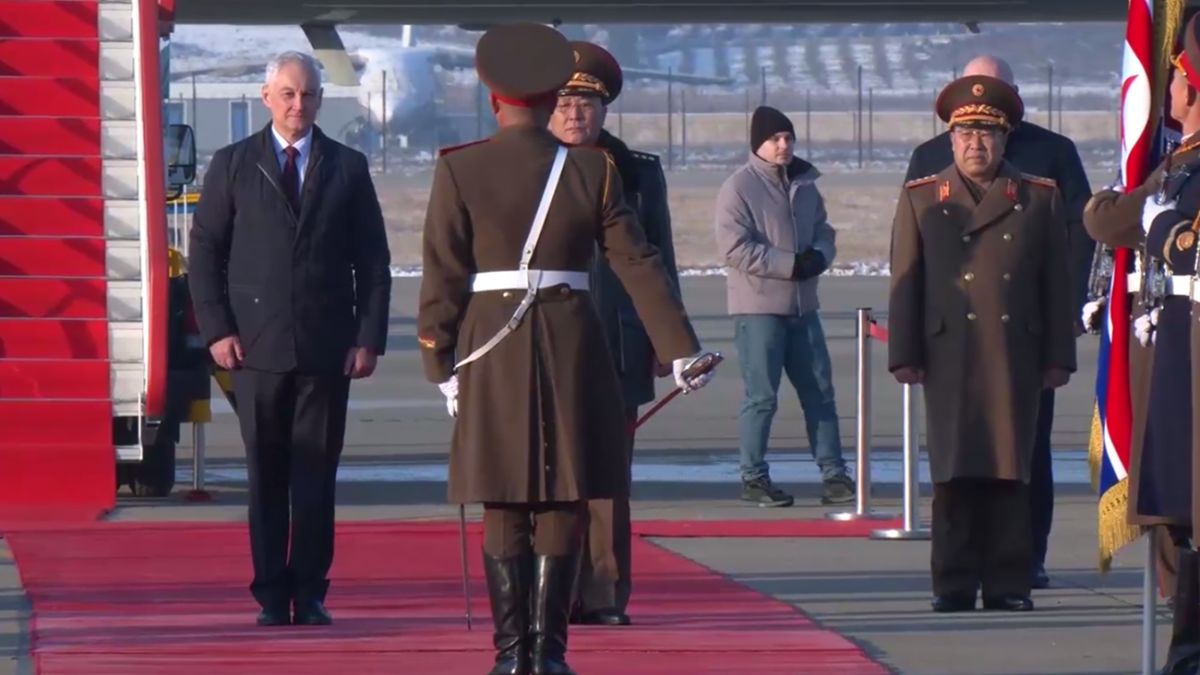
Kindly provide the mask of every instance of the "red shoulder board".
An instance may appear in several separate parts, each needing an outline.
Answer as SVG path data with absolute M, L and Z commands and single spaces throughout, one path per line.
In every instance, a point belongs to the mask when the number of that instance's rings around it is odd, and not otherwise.
M 1046 187 L 1054 188 L 1058 186 L 1055 180 L 1030 174 L 1022 173 L 1022 179 L 1027 182 L 1028 182 Z
M 488 139 L 485 138 L 454 146 L 450 146 L 439 149 L 438 156 L 441 157 L 462 149 L 487 142 Z
M 932 175 L 912 180 L 905 183 L 905 188 L 911 188 L 931 183 L 936 180 L 936 175 Z

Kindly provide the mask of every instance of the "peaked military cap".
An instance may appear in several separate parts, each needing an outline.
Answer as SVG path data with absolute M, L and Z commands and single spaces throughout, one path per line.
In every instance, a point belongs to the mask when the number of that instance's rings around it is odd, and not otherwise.
M 574 54 L 569 42 L 562 34 L 550 27 L 533 23 L 516 23 L 497 26 L 487 31 L 480 39 L 476 47 L 475 66 L 481 82 L 490 89 L 493 97 L 507 104 L 528 107 L 541 104 L 553 103 L 559 89 L 570 79 L 575 67 Z
M 1015 88 L 1000 79 L 983 75 L 973 75 L 960 78 L 947 85 L 938 96 L 936 103 L 936 111 L 940 118 L 952 128 L 956 126 L 980 126 L 1010 129 L 1022 120 L 1024 111 L 1023 102 Z
M 570 44 L 574 51 L 575 71 L 570 80 L 563 89 L 559 91 L 559 95 L 598 96 L 606 106 L 617 98 L 623 86 L 623 72 L 616 58 L 608 51 L 602 47 L 593 43 L 584 41 L 575 41 Z
M 1200 15 L 1194 15 L 1188 22 L 1183 29 L 1180 41 L 1182 44 L 1179 52 L 1173 61 L 1174 66 L 1183 71 L 1190 86 L 1194 89 L 1200 90 L 1200 34 L 1200 24 L 1197 20 Z

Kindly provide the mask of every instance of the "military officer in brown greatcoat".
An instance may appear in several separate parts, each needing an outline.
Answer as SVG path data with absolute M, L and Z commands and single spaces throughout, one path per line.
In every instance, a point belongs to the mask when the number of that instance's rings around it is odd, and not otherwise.
M 950 127 L 955 163 L 935 175 L 905 183 L 894 220 L 889 317 L 889 368 L 901 383 L 924 385 L 929 456 L 934 487 L 931 565 L 935 611 L 973 610 L 980 584 L 985 609 L 1032 610 L 1030 594 L 1032 546 L 1027 491 L 1041 389 L 1065 385 L 1075 368 L 1075 315 L 1067 256 L 1067 231 L 1063 199 L 1052 180 L 1022 174 L 1002 158 L 1007 131 L 1022 118 L 1023 104 L 1012 86 L 989 76 L 967 76 L 950 83 L 937 98 L 937 113 Z
M 529 23 L 492 28 L 478 42 L 476 62 L 481 81 L 488 87 L 500 130 L 488 139 L 443 154 L 437 162 L 424 231 L 424 267 L 417 323 L 426 377 L 446 394 L 448 408 L 457 418 L 450 449 L 449 498 L 454 503 L 484 503 L 484 562 L 495 629 L 496 664 L 492 674 L 571 674 L 565 660 L 569 608 L 582 534 L 580 525 L 586 499 L 623 497 L 628 491 L 628 431 L 618 383 L 597 312 L 588 292 L 588 274 L 597 246 L 632 297 L 657 353 L 672 366 L 677 384 L 687 391 L 703 386 L 711 375 L 687 378 L 684 371 L 701 354 L 698 341 L 656 249 L 647 243 L 623 195 L 621 179 L 610 157 L 598 149 L 563 147 L 547 128 L 558 92 L 574 72 L 574 55 L 567 40 L 551 28 Z
M 658 157 L 629 149 L 624 142 L 604 129 L 607 109 L 623 90 L 623 70 L 612 54 L 595 43 L 576 41 L 571 43 L 576 55 L 575 73 L 560 93 L 549 128 L 560 141 L 570 146 L 593 146 L 611 156 L 621 178 L 623 190 L 648 241 L 657 248 L 676 290 L 678 286 L 665 177 Z M 627 625 L 630 621 L 626 611 L 632 590 L 631 517 L 629 498 L 588 500 L 587 519 L 573 622 L 595 625 Z M 628 294 L 603 258 L 598 256 L 591 277 L 591 293 L 602 322 L 621 386 L 629 427 L 633 427 L 638 417 L 638 406 L 655 400 L 655 373 L 667 375 L 657 363 L 649 337 Z

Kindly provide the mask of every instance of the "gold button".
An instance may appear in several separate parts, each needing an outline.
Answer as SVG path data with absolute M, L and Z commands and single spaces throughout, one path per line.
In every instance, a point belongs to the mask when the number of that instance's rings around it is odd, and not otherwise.
M 974 280 L 975 276 L 972 272 L 969 272 L 964 275 L 964 280 L 969 282 Z
M 564 295 L 568 295 L 569 294 L 571 289 L 567 286 L 563 286 L 560 290 L 560 294 Z
M 1002 238 L 1006 241 L 1011 241 L 1013 236 L 1009 233 L 1005 233 Z
M 970 235 L 965 235 L 961 238 L 964 243 L 968 243 L 970 240 Z
M 508 299 L 512 297 L 512 292 L 510 291 L 505 291 L 501 294 L 504 299 Z
M 1001 321 L 1005 323 L 1009 322 L 1010 319 L 1009 315 L 1005 314 L 1001 316 Z
M 1011 279 L 1011 275 L 1008 273 L 1004 273 L 1002 276 L 1003 280 L 1008 281 L 1012 280 Z
M 1022 211 L 1023 210 L 1023 206 L 1019 203 L 1014 206 L 1014 210 L 1018 211 Z
M 977 315 L 973 312 L 969 312 L 967 315 L 967 319 L 971 321 L 973 321 L 977 319 Z

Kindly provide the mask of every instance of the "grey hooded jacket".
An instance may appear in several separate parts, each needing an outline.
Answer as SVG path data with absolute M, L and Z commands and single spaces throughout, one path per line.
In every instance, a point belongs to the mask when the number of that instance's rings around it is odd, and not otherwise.
M 827 270 L 836 255 L 836 232 L 828 222 L 824 201 L 816 186 L 820 172 L 806 161 L 796 158 L 785 168 L 763 160 L 752 152 L 749 160 L 723 183 L 718 195 L 715 212 L 715 231 L 719 254 L 727 270 L 728 313 L 735 314 L 801 315 L 818 309 L 818 276 L 797 282 L 792 277 L 796 254 L 813 247 L 824 255 Z

